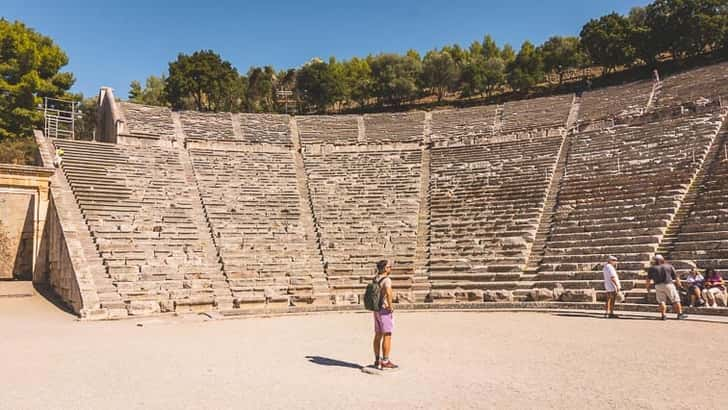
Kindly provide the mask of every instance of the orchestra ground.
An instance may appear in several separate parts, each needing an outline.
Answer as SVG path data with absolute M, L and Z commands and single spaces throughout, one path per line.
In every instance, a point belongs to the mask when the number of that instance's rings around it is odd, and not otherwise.
M 399 372 L 377 376 L 363 374 L 358 367 L 371 361 L 370 347 L 371 317 L 367 314 L 343 313 L 226 320 L 204 320 L 204 316 L 173 317 L 81 323 L 38 296 L 30 298 L 0 299 L 0 359 L 4 375 L 1 408 L 111 409 L 155 408 L 323 408 L 393 408 L 720 408 L 726 404 L 725 389 L 705 387 L 728 376 L 726 334 L 728 324 L 670 320 L 664 322 L 642 315 L 619 320 L 602 319 L 596 314 L 509 312 L 397 312 L 393 360 L 403 367 Z

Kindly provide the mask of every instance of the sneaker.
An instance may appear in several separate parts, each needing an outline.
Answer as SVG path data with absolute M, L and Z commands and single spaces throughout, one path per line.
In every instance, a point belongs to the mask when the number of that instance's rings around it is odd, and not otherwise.
M 378 360 L 375 360 L 373 367 L 377 369 L 381 370 L 381 364 L 380 360 L 376 359 Z
M 687 314 L 681 313 L 676 316 L 676 319 L 681 320 L 681 319 L 685 319 L 689 316 Z
M 608 318 L 615 319 L 619 319 L 619 316 L 615 314 L 611 313 L 613 314 L 609 314 L 608 317 Z
M 387 369 L 397 369 L 399 366 L 396 365 L 390 361 L 386 361 L 381 363 L 381 368 L 386 370 Z
M 660 319 L 660 320 L 664 320 L 663 321 L 667 320 L 667 317 L 664 315 L 662 315 Z

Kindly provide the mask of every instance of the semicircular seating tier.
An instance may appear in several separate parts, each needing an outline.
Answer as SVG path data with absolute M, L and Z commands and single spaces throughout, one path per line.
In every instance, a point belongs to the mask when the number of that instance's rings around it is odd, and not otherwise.
M 704 105 L 710 103 L 719 103 L 721 99 L 725 101 L 728 96 L 728 61 L 679 73 L 662 79 L 660 90 L 656 99 L 656 108 L 668 108 L 686 104 Z
M 152 150 L 142 147 L 64 140 L 53 140 L 54 145 L 64 150 L 62 169 L 72 189 L 113 285 L 123 301 L 128 304 L 141 301 L 149 303 L 148 309 L 153 312 L 178 310 L 177 306 L 191 304 L 213 306 L 230 303 L 232 298 L 213 243 L 196 193 L 190 188 L 195 183 L 187 178 L 177 151 L 158 147 Z
M 573 138 L 564 175 L 561 181 L 554 221 L 546 246 L 545 255 L 538 270 L 535 286 L 550 288 L 560 284 L 567 288 L 603 290 L 602 266 L 610 254 L 619 258 L 619 270 L 624 288 L 628 290 L 634 288 L 649 260 L 655 252 L 666 229 L 703 161 L 723 121 L 722 115 L 708 113 L 682 116 L 672 119 L 641 124 L 620 126 L 605 130 L 577 133 Z

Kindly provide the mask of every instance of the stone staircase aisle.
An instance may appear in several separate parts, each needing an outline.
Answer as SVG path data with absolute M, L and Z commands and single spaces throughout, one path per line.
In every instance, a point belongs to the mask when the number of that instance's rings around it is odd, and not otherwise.
M 564 176 L 572 139 L 571 134 L 564 136 L 559 152 L 559 156 L 553 173 L 551 179 L 537 231 L 531 246 L 530 252 L 521 277 L 519 285 L 520 292 L 515 292 L 515 296 L 522 299 L 526 297 L 529 289 L 533 286 L 533 282 L 545 253 L 546 244 L 549 238 L 551 231 L 554 217 L 558 202 L 558 196 L 561 184 L 561 178 Z
M 648 100 L 645 107 L 645 112 L 648 112 L 654 108 L 659 97 L 663 84 L 659 77 L 659 74 L 656 74 L 654 80 L 653 86 Z
M 321 265 L 314 268 L 316 271 L 311 273 L 314 299 L 313 304 L 331 304 L 331 291 L 328 283 L 326 267 L 322 250 L 321 237 L 319 226 L 314 209 L 309 187 L 302 151 L 302 146 L 297 123 L 295 118 L 291 117 L 289 126 L 293 145 L 293 157 L 295 166 L 297 186 L 300 197 L 300 207 L 302 214 L 302 218 L 306 231 L 314 235 L 314 239 L 316 246 L 316 254 L 318 255 Z
M 231 289 L 229 279 L 224 271 L 223 265 L 221 262 L 220 248 L 216 242 L 208 214 L 203 202 L 197 177 L 188 151 L 181 143 L 177 143 L 177 150 L 180 162 L 184 171 L 185 182 L 190 191 L 194 204 L 191 209 L 192 219 L 198 230 L 209 233 L 210 244 L 206 252 L 213 253 L 216 261 L 215 266 L 212 267 L 215 271 L 222 272 L 222 277 L 215 277 L 223 280 L 215 280 L 211 283 L 214 290 L 214 302 L 217 309 L 223 310 L 232 309 L 234 300 Z
M 500 133 L 503 127 L 503 123 L 504 121 L 503 117 L 504 109 L 505 104 L 499 104 L 496 109 L 493 122 L 493 134 L 496 135 Z
M 421 160 L 420 179 L 419 208 L 417 226 L 417 242 L 415 252 L 415 269 L 412 288 L 413 295 L 416 302 L 424 302 L 431 288 L 429 278 L 430 242 L 430 224 L 431 220 L 430 211 L 430 182 L 431 144 L 430 138 L 431 134 L 432 112 L 425 113 L 425 120 Z
M 581 105 L 581 96 L 576 94 L 575 93 L 572 103 L 566 124 L 566 128 L 567 132 L 568 132 L 575 128 L 578 122 L 580 109 Z

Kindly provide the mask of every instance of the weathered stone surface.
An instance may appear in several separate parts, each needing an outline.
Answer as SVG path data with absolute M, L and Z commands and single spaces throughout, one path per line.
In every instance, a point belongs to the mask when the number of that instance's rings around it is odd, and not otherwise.
M 565 289 L 561 295 L 560 301 L 564 302 L 596 302 L 596 293 L 594 289 Z
M 531 289 L 530 296 L 530 300 L 535 301 L 549 301 L 554 300 L 554 294 L 553 290 L 542 288 Z
M 130 315 L 148 315 L 161 312 L 160 303 L 156 301 L 135 301 L 130 302 L 128 310 Z
M 451 303 L 455 302 L 455 291 L 451 291 L 433 290 L 427 296 L 426 301 L 433 303 Z
M 512 291 L 506 290 L 491 290 L 483 292 L 483 300 L 486 302 L 510 302 L 514 301 L 514 295 Z

